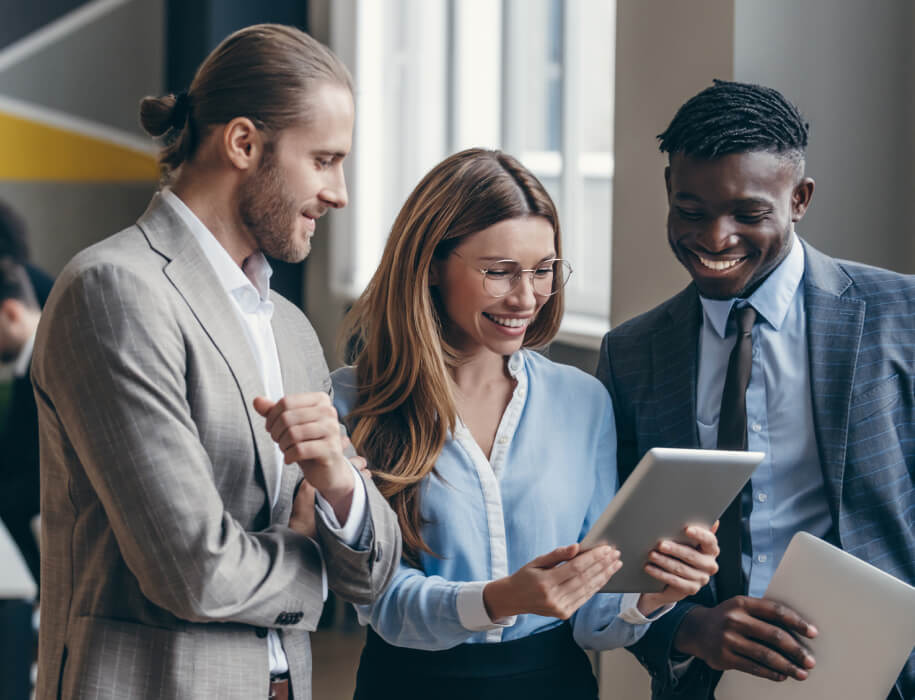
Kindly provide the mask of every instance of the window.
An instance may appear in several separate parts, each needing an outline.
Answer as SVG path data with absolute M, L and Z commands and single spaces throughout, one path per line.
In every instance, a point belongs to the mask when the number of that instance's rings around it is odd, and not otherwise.
M 406 196 L 427 170 L 448 154 L 470 146 L 498 147 L 516 156 L 542 180 L 557 204 L 563 228 L 564 255 L 576 269 L 568 287 L 565 335 L 599 337 L 609 326 L 611 201 L 613 169 L 613 59 L 616 0 L 337 0 L 331 4 L 331 45 L 353 70 L 356 83 L 357 117 L 354 151 L 348 166 L 352 205 L 342 212 L 332 254 L 332 273 L 339 295 L 358 296 L 377 265 L 389 227 Z

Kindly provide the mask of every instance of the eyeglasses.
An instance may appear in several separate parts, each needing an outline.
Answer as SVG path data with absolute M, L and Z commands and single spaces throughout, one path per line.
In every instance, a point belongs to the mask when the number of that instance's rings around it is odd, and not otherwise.
M 468 262 L 457 252 L 452 253 L 460 258 L 470 267 L 481 273 L 484 290 L 493 297 L 504 297 L 517 287 L 524 273 L 528 273 L 533 291 L 540 296 L 552 296 L 565 286 L 572 272 L 572 267 L 568 261 L 558 258 L 548 259 L 538 264 L 536 268 L 524 269 L 517 261 L 508 259 L 494 262 L 485 268 L 479 268 Z

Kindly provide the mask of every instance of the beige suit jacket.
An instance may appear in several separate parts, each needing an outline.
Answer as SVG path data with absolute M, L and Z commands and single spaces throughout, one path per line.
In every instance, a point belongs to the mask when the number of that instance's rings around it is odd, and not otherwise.
M 276 479 L 272 443 L 251 401 L 265 392 L 239 318 L 200 247 L 172 210 L 157 197 L 137 224 L 79 254 L 62 272 L 42 316 L 32 368 L 39 413 L 41 440 L 42 588 L 38 698 L 208 698 L 248 700 L 267 697 L 269 677 L 266 628 L 280 629 L 296 700 L 311 696 L 311 658 L 308 632 L 315 629 L 322 609 L 321 555 L 326 565 L 329 587 L 345 600 L 367 604 L 381 592 L 395 570 L 401 552 L 395 516 L 371 482 L 367 481 L 367 521 L 360 540 L 353 549 L 340 542 L 320 516 L 315 541 L 294 533 L 286 525 L 301 474 L 296 464 L 283 469 L 279 502 L 270 508 Z M 328 371 L 316 336 L 302 312 L 276 294 L 273 325 L 286 393 L 330 390 Z

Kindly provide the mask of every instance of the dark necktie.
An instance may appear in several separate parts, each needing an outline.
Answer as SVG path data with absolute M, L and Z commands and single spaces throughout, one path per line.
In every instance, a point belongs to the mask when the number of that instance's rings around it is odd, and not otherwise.
M 751 374 L 752 358 L 752 330 L 757 314 L 752 306 L 748 305 L 735 310 L 738 337 L 730 356 L 720 409 L 717 445 L 719 449 L 747 450 L 747 429 L 746 392 Z M 742 518 L 741 494 L 738 494 L 722 516 L 718 535 L 720 550 L 718 584 L 719 602 L 745 592 L 745 586 L 741 556 Z

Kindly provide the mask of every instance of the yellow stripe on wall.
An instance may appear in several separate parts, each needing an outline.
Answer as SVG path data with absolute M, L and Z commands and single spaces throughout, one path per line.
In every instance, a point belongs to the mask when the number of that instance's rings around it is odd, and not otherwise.
M 147 153 L 83 134 L 31 121 L 22 117 L 0 112 L 0 180 L 30 181 L 115 182 L 157 181 L 159 177 L 159 171 L 154 157 Z

